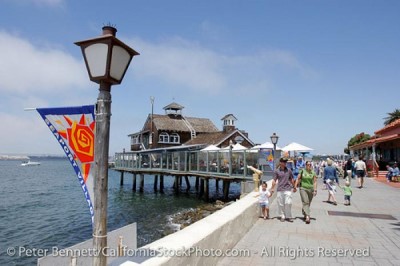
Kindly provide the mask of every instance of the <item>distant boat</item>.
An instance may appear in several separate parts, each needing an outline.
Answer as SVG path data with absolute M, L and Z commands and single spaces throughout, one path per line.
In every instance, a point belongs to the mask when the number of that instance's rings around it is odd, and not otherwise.
M 32 161 L 28 160 L 30 161 L 25 161 L 21 163 L 21 166 L 38 166 L 42 163 L 39 162 L 36 162 Z

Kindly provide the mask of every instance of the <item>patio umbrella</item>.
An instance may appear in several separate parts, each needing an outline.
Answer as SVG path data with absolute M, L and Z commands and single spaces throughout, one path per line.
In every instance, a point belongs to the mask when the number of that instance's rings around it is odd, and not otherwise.
M 295 142 L 293 142 L 282 148 L 283 151 L 287 151 L 304 152 L 308 152 L 313 150 L 313 149 L 297 143 Z
M 246 150 L 249 148 L 245 147 L 239 143 L 236 143 L 235 146 L 234 144 L 232 149 L 233 151 Z
M 232 146 L 232 151 L 238 151 L 247 150 L 248 148 L 238 143 L 237 143 L 233 145 Z M 221 151 L 226 152 L 230 150 L 230 146 L 226 146 L 226 147 L 221 148 Z
M 220 150 L 220 148 L 212 144 L 213 145 L 210 145 L 200 151 L 216 151 Z
M 293 142 L 282 148 L 282 150 L 289 153 L 289 156 L 291 151 L 301 153 L 304 155 L 306 153 L 313 150 L 313 149 L 297 143 L 295 142 Z
M 253 149 L 251 150 L 256 149 L 273 149 L 274 147 L 274 146 L 270 141 L 269 143 L 268 141 L 260 145 L 257 145 L 250 149 Z M 282 149 L 278 146 L 276 146 L 276 150 L 280 150 Z

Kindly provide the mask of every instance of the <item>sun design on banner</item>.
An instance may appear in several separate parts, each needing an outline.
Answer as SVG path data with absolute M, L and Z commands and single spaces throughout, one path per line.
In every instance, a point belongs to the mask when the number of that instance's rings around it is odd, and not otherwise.
M 85 183 L 89 175 L 91 164 L 94 160 L 94 140 L 95 142 L 94 131 L 95 123 L 94 121 L 90 123 L 86 121 L 84 113 L 82 114 L 79 121 L 73 120 L 68 117 L 69 116 L 64 116 L 65 121 L 70 125 L 65 130 L 57 131 L 64 139 L 68 141 L 69 146 L 72 150 L 74 154 L 74 159 L 79 161 L 81 164 L 82 173 Z M 55 121 L 60 124 L 61 124 L 61 121 Z
M 267 156 L 267 160 L 268 162 L 272 162 L 274 159 L 272 152 L 270 152 Z

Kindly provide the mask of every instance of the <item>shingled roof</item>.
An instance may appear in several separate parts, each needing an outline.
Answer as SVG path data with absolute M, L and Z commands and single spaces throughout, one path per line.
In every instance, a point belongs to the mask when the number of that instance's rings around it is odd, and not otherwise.
M 212 145 L 210 144 L 217 145 L 218 145 L 231 134 L 231 132 L 227 133 L 227 132 L 220 131 L 218 132 L 210 133 L 197 135 L 196 138 L 192 139 L 185 143 L 185 145 L 201 144 L 205 144 Z
M 153 114 L 153 122 L 155 126 L 158 130 L 165 130 L 183 132 L 190 132 L 190 130 L 183 120 L 181 116 L 174 117 L 174 116 L 163 115 Z M 191 125 L 197 133 L 203 133 L 218 132 L 218 128 L 212 123 L 210 119 L 204 118 L 184 117 Z
M 212 144 L 218 146 L 222 144 L 222 143 L 233 135 L 240 135 L 244 138 L 253 146 L 254 144 L 250 139 L 239 130 L 236 130 L 228 132 L 222 131 L 212 133 L 202 134 L 197 135 L 196 138 L 190 140 L 185 143 L 185 145 L 204 144 L 210 145 Z

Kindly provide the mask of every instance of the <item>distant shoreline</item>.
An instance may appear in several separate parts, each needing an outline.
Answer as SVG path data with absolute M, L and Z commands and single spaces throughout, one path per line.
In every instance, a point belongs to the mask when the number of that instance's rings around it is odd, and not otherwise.
M 23 155 L 0 155 L 0 160 L 28 160 L 33 158 L 38 159 L 64 159 L 67 157 L 64 155 L 27 155 L 29 156 Z

